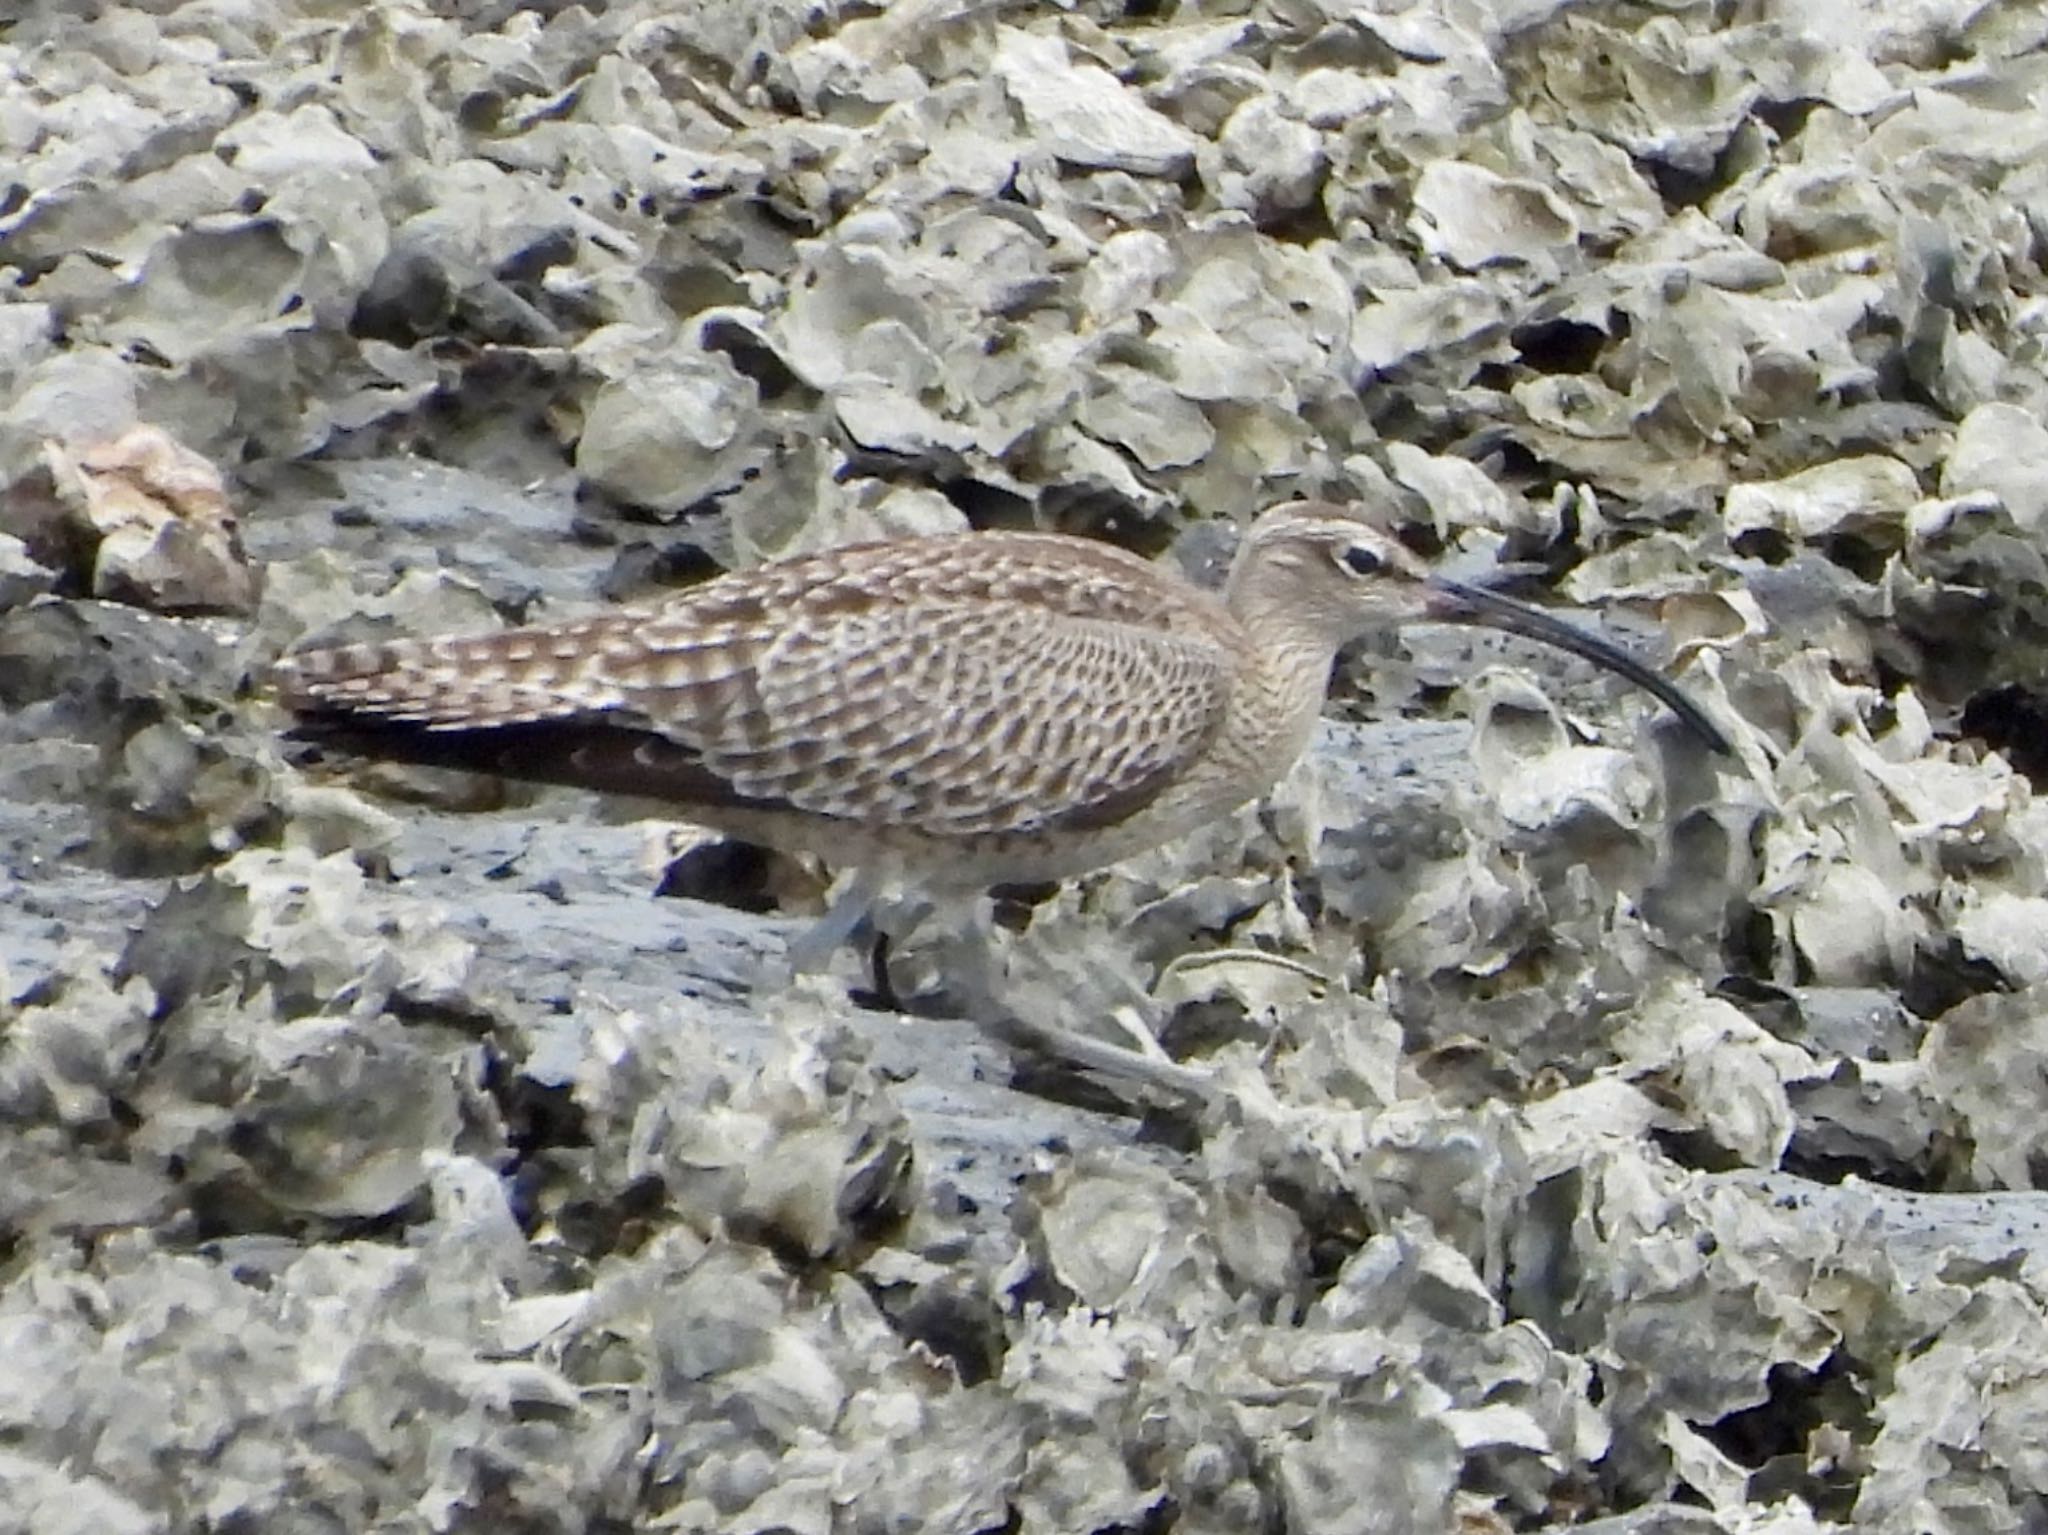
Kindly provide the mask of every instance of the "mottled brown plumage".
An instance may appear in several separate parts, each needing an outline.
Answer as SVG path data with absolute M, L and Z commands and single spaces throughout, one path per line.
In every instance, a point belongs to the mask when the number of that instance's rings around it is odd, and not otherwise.
M 1223 596 L 1201 592 L 1161 567 L 1104 544 L 1051 534 L 988 533 L 853 546 L 724 576 L 651 607 L 473 638 L 409 640 L 304 652 L 279 663 L 280 693 L 309 729 L 358 752 L 668 799 L 683 817 L 765 844 L 898 871 L 944 888 L 1062 877 L 1173 839 L 1267 790 L 1307 746 L 1337 650 L 1346 640 L 1422 618 L 1496 624 L 1578 651 L 1658 693 L 1718 749 L 1726 743 L 1683 694 L 1599 641 L 1485 591 L 1432 577 L 1392 539 L 1341 507 L 1293 503 L 1267 512 L 1248 531 Z

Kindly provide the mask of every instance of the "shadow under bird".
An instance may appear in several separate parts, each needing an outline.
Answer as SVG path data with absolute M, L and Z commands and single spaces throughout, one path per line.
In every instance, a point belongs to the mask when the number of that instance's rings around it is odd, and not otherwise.
M 653 605 L 476 637 L 412 639 L 303 651 L 278 663 L 281 700 L 300 716 L 300 734 L 355 754 L 662 799 L 684 818 L 746 840 L 859 868 L 870 894 L 883 879 L 910 879 L 930 893 L 1053 880 L 1115 862 L 1189 832 L 1269 790 L 1307 748 L 1340 646 L 1420 621 L 1502 628 L 1577 654 L 1655 694 L 1711 749 L 1728 752 L 1728 740 L 1686 693 L 1609 642 L 1497 593 L 1431 573 L 1392 537 L 1342 506 L 1291 502 L 1266 511 L 1247 530 L 1220 596 L 1111 545 L 1056 533 L 992 532 L 858 544 L 724 575 Z

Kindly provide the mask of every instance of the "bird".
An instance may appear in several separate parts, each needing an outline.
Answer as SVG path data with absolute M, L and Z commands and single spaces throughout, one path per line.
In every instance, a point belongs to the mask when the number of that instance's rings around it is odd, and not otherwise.
M 1490 589 L 1435 573 L 1359 506 L 1295 500 L 1265 510 L 1246 528 L 1220 594 L 1107 542 L 1045 531 L 986 531 L 858 543 L 723 574 L 651 604 L 470 637 L 409 638 L 304 650 L 281 658 L 273 675 L 301 736 L 361 757 L 476 771 L 666 801 L 680 817 L 734 838 L 859 869 L 865 899 L 886 880 L 914 882 L 930 894 L 1063 880 L 1169 842 L 1266 793 L 1308 748 L 1340 648 L 1423 620 L 1497 627 L 1582 656 L 1656 696 L 1712 751 L 1730 752 L 1728 737 L 1682 689 L 1606 640 Z M 850 905 L 822 925 L 830 945 L 858 925 Z

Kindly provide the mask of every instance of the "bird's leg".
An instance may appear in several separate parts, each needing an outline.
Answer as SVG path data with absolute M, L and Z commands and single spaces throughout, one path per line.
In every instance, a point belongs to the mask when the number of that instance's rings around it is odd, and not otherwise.
M 897 989 L 890 968 L 890 960 L 897 947 L 925 922 L 934 909 L 931 902 L 919 895 L 907 894 L 895 898 L 879 899 L 872 903 L 869 914 L 872 937 L 868 953 L 872 1003 L 883 1011 L 905 1013 L 904 999 Z
M 1026 935 L 1012 947 L 1012 960 L 1022 960 L 1027 973 L 1013 989 L 1019 1005 L 1006 1008 L 990 1030 L 1012 1046 L 1178 1103 L 1207 1103 L 1220 1091 L 1209 1073 L 1174 1062 L 1160 1046 L 1150 1020 L 1157 1012 L 1157 1003 L 1125 977 L 1109 974 L 1110 989 L 1123 992 L 1125 1000 L 1111 1004 L 1109 1014 L 1137 1047 L 1121 1046 L 1034 1015 L 1049 1011 L 1030 1004 L 1056 996 L 1072 996 L 1073 978 L 1057 953 Z
M 930 902 L 917 895 L 891 895 L 882 877 L 864 868 L 842 877 L 824 916 L 789 943 L 785 954 L 793 977 L 825 970 L 840 947 L 854 945 L 865 927 L 868 933 L 867 958 L 874 997 L 885 1011 L 900 1012 L 903 1008 L 887 967 L 891 951 L 926 919 L 932 909 Z
M 898 1013 L 903 1012 L 902 1001 L 895 988 L 887 966 L 893 942 L 886 928 L 876 927 L 869 952 L 871 992 L 877 1006 L 883 1011 Z
M 986 903 L 977 903 L 968 919 L 954 925 L 943 940 L 943 974 L 970 1001 L 972 1014 L 993 1037 L 1018 1050 L 1180 1103 L 1209 1101 L 1218 1090 L 1207 1073 L 1170 1060 L 1145 1021 L 1157 1012 L 1157 1005 L 1111 957 L 1076 953 L 1070 942 L 1050 942 L 1035 928 L 1012 935 L 991 919 Z M 1070 1028 L 1054 1020 L 1078 1008 L 1105 1008 L 1139 1045 L 1132 1049 Z
M 1218 1087 L 1208 1073 L 1178 1064 L 1160 1053 L 1142 1053 L 1054 1025 L 1031 1020 L 1012 1012 L 988 1029 L 1007 1044 L 1094 1074 L 1152 1090 L 1176 1102 L 1206 1103 L 1218 1095 Z
M 1136 984 L 1110 966 L 1082 965 L 1030 933 L 1012 936 L 994 921 L 987 897 L 961 903 L 937 923 L 941 931 L 933 936 L 939 974 L 992 1036 L 1012 1047 L 1178 1101 L 1206 1102 L 1217 1090 L 1205 1072 L 1179 1065 L 1166 1056 L 1142 1020 L 1155 1006 Z M 875 993 L 890 1010 L 900 1011 L 886 966 L 890 951 L 941 908 L 917 896 L 888 899 L 878 878 L 861 871 L 847 878 L 823 917 L 788 946 L 789 962 L 796 975 L 821 970 L 866 920 L 875 924 L 870 957 Z M 1086 1035 L 1048 1020 L 1104 986 L 1121 995 L 1107 998 L 1121 1026 L 1144 1043 L 1135 1050 Z
M 785 954 L 793 977 L 815 973 L 826 969 L 835 953 L 850 940 L 863 921 L 870 919 L 881 892 L 880 882 L 867 870 L 858 870 L 842 880 L 824 916 L 788 944 Z

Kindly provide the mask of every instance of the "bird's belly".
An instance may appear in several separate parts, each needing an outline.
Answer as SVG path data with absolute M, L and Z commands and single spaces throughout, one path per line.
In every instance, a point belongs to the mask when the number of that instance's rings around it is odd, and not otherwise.
M 729 807 L 682 811 L 679 817 L 729 835 L 787 852 L 815 855 L 834 867 L 865 867 L 939 891 L 981 890 L 995 884 L 1058 881 L 1113 864 L 1171 842 L 1233 811 L 1251 796 L 1241 793 L 1204 796 L 1197 785 L 1193 794 L 1170 794 L 1121 822 L 1085 827 L 1051 827 L 951 835 L 915 826 L 866 823 L 830 816 Z

